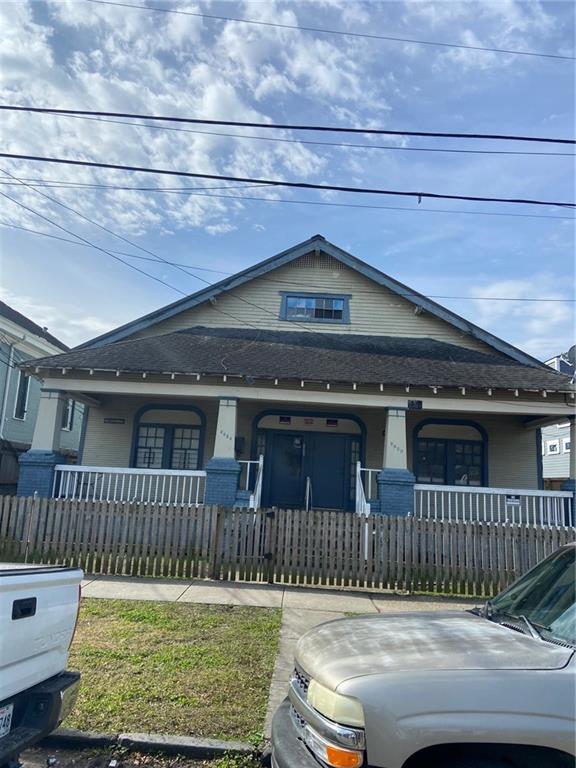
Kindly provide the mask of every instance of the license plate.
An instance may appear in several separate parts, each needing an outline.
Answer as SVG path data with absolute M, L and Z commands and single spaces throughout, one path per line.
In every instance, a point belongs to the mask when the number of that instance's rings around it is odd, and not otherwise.
M 13 712 L 13 704 L 8 704 L 0 708 L 0 738 L 6 736 L 10 731 Z

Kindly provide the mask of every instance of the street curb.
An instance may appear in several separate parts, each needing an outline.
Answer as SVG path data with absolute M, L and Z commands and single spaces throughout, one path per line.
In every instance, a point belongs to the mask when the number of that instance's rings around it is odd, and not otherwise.
M 228 741 L 173 735 L 137 733 L 105 734 L 94 732 L 85 732 L 73 729 L 61 728 L 44 738 L 42 743 L 48 745 L 70 747 L 78 749 L 100 747 L 121 747 L 133 751 L 156 753 L 175 754 L 203 759 L 222 756 L 227 753 L 246 754 L 252 754 L 256 751 L 253 746 L 248 743 L 239 741 Z

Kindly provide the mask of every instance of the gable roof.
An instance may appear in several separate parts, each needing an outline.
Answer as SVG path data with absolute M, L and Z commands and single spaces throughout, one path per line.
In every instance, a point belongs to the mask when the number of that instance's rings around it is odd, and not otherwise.
M 225 293 L 249 282 L 314 251 L 327 254 L 352 269 L 440 319 L 490 346 L 497 351 L 504 354 L 521 363 L 535 367 L 543 367 L 545 364 L 414 290 L 326 240 L 322 235 L 317 234 L 305 241 L 186 297 L 141 317 L 79 346 L 78 349 L 98 347 L 123 340 L 134 333 L 145 329 Z
M 57 368 L 132 373 L 223 375 L 269 379 L 291 379 L 321 382 L 426 386 L 564 391 L 572 391 L 569 378 L 545 366 L 541 368 L 528 367 L 499 353 L 489 354 L 432 339 L 342 334 L 313 334 L 296 331 L 276 331 L 261 329 L 195 327 L 159 336 L 149 336 L 124 341 L 94 349 L 76 349 L 67 353 L 29 362 L 26 367 Z
M 15 324 L 18 325 L 27 331 L 39 337 L 61 349 L 66 351 L 70 348 L 42 327 L 4 302 L 0 300 L 0 315 Z

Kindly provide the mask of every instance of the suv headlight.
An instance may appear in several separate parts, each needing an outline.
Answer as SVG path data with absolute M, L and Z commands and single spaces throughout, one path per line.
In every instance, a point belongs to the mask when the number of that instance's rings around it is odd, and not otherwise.
M 363 709 L 361 703 L 358 699 L 340 694 L 332 691 L 315 680 L 311 678 L 307 693 L 307 701 L 312 707 L 329 719 L 337 723 L 359 727 L 364 727 L 365 723 Z

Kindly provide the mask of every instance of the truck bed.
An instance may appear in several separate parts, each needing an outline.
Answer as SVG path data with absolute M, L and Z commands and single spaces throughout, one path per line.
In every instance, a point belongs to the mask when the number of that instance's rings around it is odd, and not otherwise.
M 65 670 L 68 656 L 68 651 L 76 623 L 79 603 L 80 586 L 83 575 L 81 569 L 58 566 L 34 566 L 16 563 L 0 563 L 0 702 L 40 683 Z

